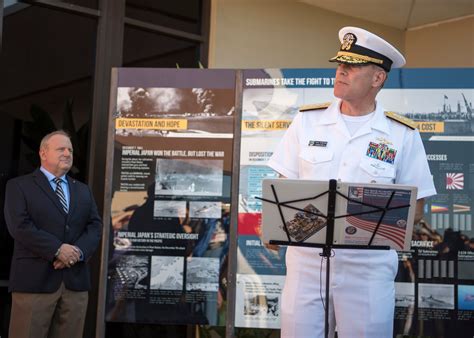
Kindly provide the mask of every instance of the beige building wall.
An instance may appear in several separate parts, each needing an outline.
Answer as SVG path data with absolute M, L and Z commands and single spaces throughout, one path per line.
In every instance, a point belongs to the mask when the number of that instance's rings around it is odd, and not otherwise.
M 474 18 L 470 17 L 460 20 L 442 23 L 406 31 L 342 15 L 292 0 L 212 0 L 209 68 L 331 68 L 335 66 L 326 61 L 335 54 L 339 47 L 337 32 L 341 27 L 350 25 L 363 27 L 386 38 L 407 56 L 407 67 L 474 67 Z
M 212 0 L 211 35 L 209 61 L 209 68 L 332 68 L 336 66 L 328 62 L 329 58 L 335 55 L 340 45 L 337 34 L 340 28 L 349 25 L 364 27 L 387 38 L 403 52 L 404 42 L 404 31 L 341 15 L 292 0 Z
M 474 67 L 474 15 L 460 20 L 449 21 L 412 30 L 406 31 L 406 47 L 407 67 Z

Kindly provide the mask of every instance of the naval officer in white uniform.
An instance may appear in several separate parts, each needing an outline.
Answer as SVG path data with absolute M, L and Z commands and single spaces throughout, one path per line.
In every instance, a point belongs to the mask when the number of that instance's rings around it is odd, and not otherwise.
M 341 47 L 338 54 L 329 61 L 338 63 L 334 88 L 335 100 L 329 104 L 303 107 L 297 115 L 267 164 L 286 178 L 322 180 L 336 179 L 346 182 L 405 184 L 418 187 L 416 220 L 421 218 L 423 213 L 423 199 L 436 193 L 420 135 L 410 120 L 386 111 L 376 99 L 377 94 L 383 86 L 390 69 L 402 67 L 405 63 L 403 55 L 385 40 L 365 30 L 354 27 L 344 27 L 339 32 Z M 388 251 L 335 249 L 331 262 L 330 289 L 330 336 L 334 336 L 334 329 L 337 324 L 338 338 L 392 338 L 393 332 L 394 297 L 394 281 L 398 267 L 397 253 L 393 250 Z M 289 247 L 286 254 L 287 274 L 282 298 L 281 338 L 324 338 L 324 310 L 321 298 L 325 297 L 325 277 L 320 281 L 320 268 L 325 276 L 325 263 L 320 256 L 321 249 Z

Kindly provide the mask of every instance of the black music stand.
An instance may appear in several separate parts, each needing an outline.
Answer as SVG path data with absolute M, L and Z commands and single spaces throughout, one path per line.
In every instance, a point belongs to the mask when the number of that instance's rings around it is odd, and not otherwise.
M 383 250 L 389 250 L 390 246 L 377 246 L 372 244 L 376 234 L 387 212 L 394 209 L 409 208 L 410 204 L 394 206 L 390 206 L 396 190 L 393 190 L 386 202 L 385 207 L 370 204 L 350 198 L 337 190 L 338 181 L 332 178 L 329 182 L 329 186 L 328 190 L 312 197 L 280 202 L 279 198 L 274 185 L 271 185 L 274 200 L 257 197 L 254 198 L 277 205 L 281 220 L 288 240 L 287 241 L 275 240 L 269 240 L 270 244 L 291 246 L 314 247 L 323 248 L 321 256 L 326 258 L 326 273 L 325 296 L 326 300 L 325 313 L 325 337 L 327 338 L 329 333 L 329 291 L 330 269 L 330 262 L 331 252 L 333 248 L 342 249 L 360 249 Z M 326 224 L 322 227 L 326 227 L 326 236 L 324 244 L 296 242 L 291 239 L 290 233 L 287 227 L 287 223 L 283 214 L 282 207 L 284 207 L 315 215 L 326 219 Z M 336 219 L 366 214 L 372 214 L 374 213 L 381 213 L 377 224 L 371 235 L 369 242 L 365 245 L 354 245 L 334 244 L 334 224 Z M 373 210 L 350 214 L 336 215 L 336 197 L 339 196 L 346 200 L 369 207 L 373 208 Z M 295 207 L 289 204 L 317 199 L 328 194 L 327 214 L 316 212 Z

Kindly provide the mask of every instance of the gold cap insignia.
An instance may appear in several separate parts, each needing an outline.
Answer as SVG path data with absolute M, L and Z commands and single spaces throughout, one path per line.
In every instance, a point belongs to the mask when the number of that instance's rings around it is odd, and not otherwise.
M 348 33 L 344 35 L 341 47 L 340 49 L 343 50 L 350 50 L 353 44 L 355 44 L 357 40 L 357 38 L 354 34 L 350 33 Z

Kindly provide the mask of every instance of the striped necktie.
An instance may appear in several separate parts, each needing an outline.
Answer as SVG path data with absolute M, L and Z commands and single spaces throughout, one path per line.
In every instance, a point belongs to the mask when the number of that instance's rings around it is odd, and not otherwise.
M 65 212 L 68 213 L 68 207 L 65 194 L 61 184 L 62 180 L 62 179 L 57 177 L 53 179 L 56 184 L 56 188 L 55 192 L 58 197 L 62 207 Z

